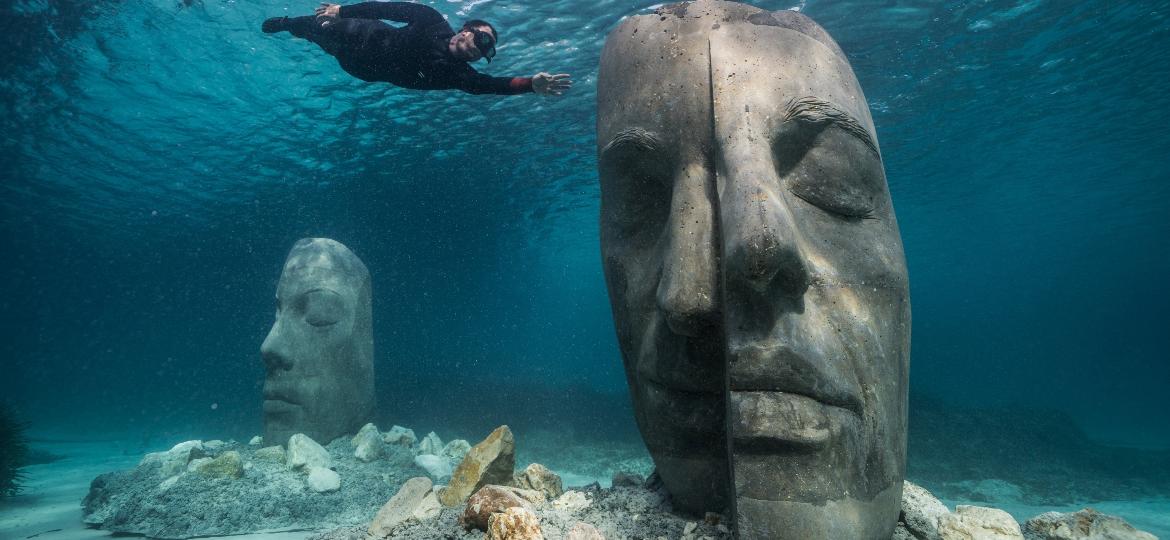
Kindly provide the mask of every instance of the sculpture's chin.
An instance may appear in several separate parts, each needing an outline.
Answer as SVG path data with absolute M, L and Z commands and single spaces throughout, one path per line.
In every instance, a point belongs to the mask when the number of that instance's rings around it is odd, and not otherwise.
M 902 485 L 900 481 L 892 484 L 869 500 L 847 498 L 814 502 L 761 500 L 744 497 L 737 498 L 735 521 L 739 536 L 743 538 L 797 538 L 811 540 L 827 540 L 845 538 L 855 538 L 863 540 L 885 540 L 891 537 L 895 528 L 901 500 Z
M 701 516 L 705 512 L 723 513 L 727 510 L 728 474 L 724 421 L 724 400 L 721 394 L 693 392 L 672 389 L 640 378 L 634 385 L 634 403 L 638 425 L 656 466 L 656 470 L 671 497 L 676 510 Z
M 726 513 L 728 505 L 728 474 L 726 456 L 704 456 L 680 457 L 658 452 L 651 448 L 651 453 L 659 476 L 671 496 L 671 501 L 675 510 L 700 516 L 707 512 Z

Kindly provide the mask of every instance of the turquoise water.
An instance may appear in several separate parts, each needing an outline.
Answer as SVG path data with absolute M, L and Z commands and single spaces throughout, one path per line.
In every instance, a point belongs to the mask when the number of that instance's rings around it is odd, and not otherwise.
M 564 98 L 472 96 L 454 92 L 418 92 L 356 81 L 310 43 L 258 32 L 264 17 L 310 13 L 317 2 L 10 1 L 0 7 L 0 153 L 0 316 L 3 320 L 1 393 L 44 437 L 135 438 L 147 446 L 179 438 L 246 437 L 260 430 L 261 343 L 271 323 L 273 292 L 285 254 L 300 236 L 327 236 L 351 246 L 373 272 L 380 425 L 440 426 L 466 437 L 498 425 L 568 429 L 585 436 L 636 440 L 598 256 L 594 115 L 597 65 L 605 34 L 627 14 L 648 11 L 654 2 L 427 1 L 453 20 L 483 17 L 500 28 L 499 57 L 483 70 L 498 76 L 568 71 L 577 83 Z M 1170 120 L 1170 2 L 930 1 L 822 2 L 756 2 L 770 9 L 798 8 L 829 29 L 851 60 L 873 110 L 910 269 L 913 307 L 912 392 L 955 407 L 1056 409 L 1098 443 L 1170 449 L 1168 340 L 1170 293 L 1170 138 L 1164 128 Z

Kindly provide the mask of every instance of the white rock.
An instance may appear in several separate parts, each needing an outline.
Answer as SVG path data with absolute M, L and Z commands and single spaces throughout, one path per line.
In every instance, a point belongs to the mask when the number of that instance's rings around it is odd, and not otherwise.
M 258 447 L 263 445 L 263 437 L 257 435 L 252 437 L 249 442 L 249 446 L 253 446 Z
M 1086 508 L 1074 513 L 1047 512 L 1029 519 L 1023 527 L 1025 537 L 1029 540 L 1158 540 L 1154 535 L 1136 529 L 1120 517 L 1103 514 L 1091 508 Z
M 395 425 L 390 431 L 383 434 L 383 439 L 385 443 L 390 444 L 411 447 L 417 442 L 417 438 L 413 430 Z
M 569 490 L 556 499 L 551 502 L 552 506 L 558 510 L 573 512 L 588 507 L 591 503 L 586 497 L 584 493 L 573 490 Z
M 954 513 L 943 514 L 938 520 L 938 531 L 942 540 L 1023 540 L 1023 536 L 1019 525 L 1010 514 L 1002 510 L 976 506 L 958 505 Z
M 180 477 L 178 476 L 173 476 L 164 480 L 159 484 L 158 489 L 161 493 L 167 491 L 173 487 L 178 481 Z
M 461 439 L 456 439 L 447 443 L 443 448 L 439 455 L 447 458 L 454 463 L 459 463 L 469 453 L 471 446 L 468 441 Z
M 924 540 L 939 540 L 938 521 L 940 517 L 951 512 L 946 506 L 925 489 L 908 481 L 904 482 L 901 506 L 905 528 L 916 538 Z
M 313 467 L 330 468 L 332 464 L 331 457 L 325 449 L 311 438 L 303 434 L 295 434 L 289 439 L 286 457 L 286 462 L 290 469 L 297 470 L 308 469 Z
M 187 463 L 186 472 L 191 472 L 195 471 L 198 467 L 205 463 L 213 462 L 212 458 L 196 458 Z
M 421 454 L 414 458 L 415 464 L 426 471 L 435 481 L 444 481 L 452 476 L 453 470 L 451 463 L 447 458 L 429 454 Z
M 390 537 L 394 529 L 407 521 L 428 519 L 437 516 L 441 507 L 432 489 L 433 483 L 427 477 L 417 477 L 406 481 L 395 495 L 384 504 L 370 524 L 367 531 L 369 536 L 375 538 L 385 538 Z
M 220 440 L 211 440 L 203 442 L 203 447 L 206 451 L 211 452 L 215 452 L 223 448 L 227 444 Z
M 374 424 L 368 423 L 351 439 L 351 443 L 354 448 L 354 456 L 362 462 L 370 462 L 380 458 L 385 454 L 385 443 L 380 433 Z
M 444 444 L 435 432 L 430 432 L 419 444 L 418 454 L 441 455 Z
M 168 451 L 147 454 L 140 462 L 140 466 L 155 462 L 159 463 L 161 476 L 168 477 L 186 472 L 190 460 L 201 457 L 205 454 L 202 441 L 193 440 L 177 444 Z
M 315 492 L 320 493 L 336 491 L 340 488 L 340 476 L 334 471 L 327 468 L 314 466 L 309 468 L 309 473 L 306 479 L 306 483 L 309 488 Z

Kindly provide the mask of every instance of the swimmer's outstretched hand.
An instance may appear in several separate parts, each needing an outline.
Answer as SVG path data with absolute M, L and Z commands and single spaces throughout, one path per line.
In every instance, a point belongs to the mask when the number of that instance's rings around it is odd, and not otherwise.
M 315 12 L 318 17 L 324 17 L 335 18 L 339 17 L 340 9 L 340 5 L 330 3 L 322 2 L 320 6 L 315 9 Z
M 569 74 L 561 74 L 551 75 L 548 73 L 542 72 L 532 76 L 532 83 L 533 91 L 538 94 L 548 96 L 560 96 L 572 87 L 572 82 Z

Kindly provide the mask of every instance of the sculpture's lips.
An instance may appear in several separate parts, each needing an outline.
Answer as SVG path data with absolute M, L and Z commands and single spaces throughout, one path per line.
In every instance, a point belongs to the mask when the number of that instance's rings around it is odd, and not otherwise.
M 651 325 L 641 343 L 641 348 L 636 367 L 638 378 L 655 384 L 666 390 L 694 394 L 721 394 L 725 388 L 723 341 L 719 334 L 713 333 L 696 336 L 681 336 L 670 331 L 664 321 L 660 320 L 658 324 Z
M 292 411 L 300 408 L 300 405 L 287 401 L 279 399 L 265 399 L 263 402 L 263 412 L 266 414 L 278 414 Z
M 826 405 L 845 409 L 861 417 L 863 406 L 860 389 L 854 378 L 845 374 L 852 372 L 843 358 L 832 360 L 814 360 L 785 344 L 766 344 L 755 343 L 733 348 L 729 355 L 728 373 L 729 379 L 729 390 L 733 392 L 777 392 L 807 397 Z

